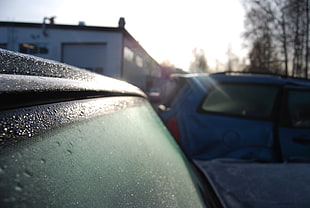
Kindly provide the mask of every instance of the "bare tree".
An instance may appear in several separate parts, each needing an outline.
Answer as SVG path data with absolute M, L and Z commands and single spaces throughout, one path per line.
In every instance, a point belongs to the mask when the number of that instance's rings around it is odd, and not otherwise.
M 281 67 L 281 62 L 278 60 L 276 51 L 273 46 L 272 43 L 271 37 L 267 34 L 256 40 L 253 44 L 253 46 L 249 54 L 250 64 L 250 65 L 247 70 L 250 71 L 254 72 L 273 73 L 282 73 L 278 71 Z
M 296 75 L 300 76 L 303 69 L 305 66 L 305 76 L 307 76 L 308 59 L 309 41 L 309 0 L 243 0 L 243 4 L 246 11 L 246 19 L 245 23 L 246 31 L 243 36 L 249 41 L 252 46 L 252 50 L 250 55 L 256 54 L 254 57 L 265 59 L 258 64 L 260 64 L 272 61 L 274 63 L 282 63 L 286 76 L 289 72 L 289 66 L 291 66 L 292 75 L 296 76 Z M 265 47 L 266 41 L 266 37 L 270 38 L 271 48 Z M 257 53 L 266 53 L 266 50 L 269 50 L 269 55 L 274 55 L 269 58 L 263 54 L 258 55 Z M 270 65 L 262 65 L 262 69 L 266 66 L 270 67 Z M 278 64 L 274 65 L 271 66 L 278 66 Z M 253 63 L 257 63 L 257 59 L 256 62 L 250 62 Z
M 164 60 L 160 65 L 166 67 L 176 68 L 177 67 L 168 60 Z
M 308 73 L 309 57 L 309 26 L 310 22 L 309 13 L 309 0 L 307 0 L 306 11 L 306 47 L 305 64 L 305 78 L 308 78 Z
M 269 0 L 254 1 L 250 0 L 243 0 L 246 11 L 246 19 L 245 23 L 246 31 L 244 34 L 244 37 L 251 42 L 252 47 L 251 54 L 251 63 L 262 64 L 263 62 L 262 69 L 266 71 L 265 66 L 269 66 L 267 63 L 273 62 L 277 62 L 281 61 L 284 63 L 285 73 L 286 75 L 288 70 L 287 47 L 287 40 L 285 19 L 282 12 L 281 7 L 281 1 L 273 0 L 275 1 Z M 283 56 L 282 60 L 277 56 L 269 57 L 263 54 L 259 55 L 257 54 L 260 47 L 260 51 L 266 54 L 278 54 L 278 52 L 282 52 Z M 260 61 L 257 60 L 253 63 L 255 57 L 260 59 Z M 250 68 L 257 68 L 257 66 L 251 66 Z M 254 57 L 253 54 L 255 51 L 256 55 Z M 266 60 L 263 58 L 267 58 Z
M 237 69 L 239 71 L 240 64 L 239 63 L 239 58 L 234 52 L 233 54 L 233 50 L 231 44 L 229 44 L 228 47 L 226 54 L 227 57 L 226 68 L 227 71 L 232 71 Z
M 191 72 L 208 72 L 209 67 L 208 66 L 207 59 L 206 59 L 204 51 L 202 49 L 195 48 L 192 52 L 194 59 L 191 63 L 189 68 Z
M 307 65 L 304 61 L 305 56 L 306 52 L 306 48 L 307 24 L 307 13 L 305 5 L 307 4 L 307 0 L 288 0 L 287 7 L 287 18 L 289 31 L 291 32 L 289 40 L 292 46 L 292 74 L 298 76 L 302 76 L 302 71 L 304 67 L 304 65 Z

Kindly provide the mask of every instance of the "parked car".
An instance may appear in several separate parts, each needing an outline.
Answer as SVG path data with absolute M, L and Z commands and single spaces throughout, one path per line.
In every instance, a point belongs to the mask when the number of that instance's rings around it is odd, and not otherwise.
M 149 92 L 148 91 L 148 95 L 150 102 L 151 102 L 154 103 L 152 102 L 156 103 L 160 102 L 161 98 L 161 93 L 159 88 L 151 88 Z
M 310 81 L 301 79 L 284 77 L 273 75 L 264 75 L 245 73 L 228 73 L 173 75 L 174 88 L 163 105 L 159 107 L 159 114 L 186 154 L 193 159 L 208 160 L 218 158 L 229 158 L 255 160 L 270 162 L 299 160 L 303 161 L 310 160 Z
M 119 81 L 70 66 L 51 61 L 4 50 L 0 50 L 0 149 L 0 207 L 114 207 L 208 207 L 214 199 L 209 195 L 205 195 L 202 179 L 177 145 L 147 100 L 147 96 L 137 88 L 124 82 Z

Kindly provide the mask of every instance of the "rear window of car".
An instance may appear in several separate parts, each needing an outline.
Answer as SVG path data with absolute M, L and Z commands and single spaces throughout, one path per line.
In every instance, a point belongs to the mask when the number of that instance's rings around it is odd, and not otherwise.
M 0 207 L 160 207 L 205 207 L 197 184 L 198 180 L 194 175 L 181 151 L 152 108 L 145 99 L 134 97 L 112 97 L 68 102 L 38 106 L 1 112 L 0 121 L 3 127 L 1 134 L 3 140 L 13 140 L 13 143 L 1 147 L 0 160 Z M 37 129 L 43 129 L 43 131 L 37 133 Z M 54 125 L 50 130 L 49 125 Z
M 273 108 L 279 88 L 275 86 L 271 86 L 250 84 L 230 84 L 226 83 L 224 84 L 220 84 L 210 90 L 207 95 L 202 104 L 202 110 L 206 112 L 217 113 L 234 116 L 238 116 L 261 119 L 267 119 L 271 116 Z
M 166 107 L 168 108 L 172 106 L 174 102 L 175 102 L 178 95 L 181 90 L 186 84 L 187 83 L 185 79 L 179 78 L 177 77 L 167 82 L 166 91 L 164 92 L 164 96 L 162 100 L 162 104 Z
M 301 128 L 310 128 L 310 91 L 293 90 L 289 90 L 291 91 L 288 91 L 288 99 L 287 103 L 288 109 L 289 119 L 292 127 Z

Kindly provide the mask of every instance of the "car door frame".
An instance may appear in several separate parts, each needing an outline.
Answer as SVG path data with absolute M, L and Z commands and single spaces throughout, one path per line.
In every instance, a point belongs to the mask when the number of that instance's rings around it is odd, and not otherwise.
M 310 93 L 310 86 L 295 85 L 293 84 L 289 84 L 285 86 L 284 85 L 283 90 L 282 105 L 280 114 L 279 119 L 277 134 L 278 134 L 279 145 L 282 159 L 282 161 L 288 161 L 286 162 L 294 161 L 298 161 L 309 160 L 310 157 L 310 129 L 306 127 L 295 127 L 292 125 L 290 117 L 288 111 L 288 101 L 289 97 L 288 95 L 289 91 L 307 91 Z M 305 153 L 309 151 L 309 153 L 305 155 L 306 157 L 302 156 L 298 156 L 292 157 L 294 153 L 301 153 L 300 150 L 304 150 Z M 296 146 L 295 150 L 290 149 L 292 146 Z

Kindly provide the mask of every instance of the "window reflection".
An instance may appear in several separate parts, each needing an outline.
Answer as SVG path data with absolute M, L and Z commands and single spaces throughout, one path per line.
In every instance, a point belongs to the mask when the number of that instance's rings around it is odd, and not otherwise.
M 204 102 L 202 107 L 205 111 L 218 113 L 229 114 L 239 116 L 245 116 L 257 118 L 261 118 L 265 119 L 271 116 L 272 110 L 276 97 L 278 91 L 278 87 L 258 85 L 230 84 L 223 84 L 213 89 L 208 95 Z
M 310 91 L 297 91 L 293 90 L 288 92 L 288 110 L 289 116 L 291 123 L 292 126 L 295 127 L 310 128 L 310 107 L 309 109 L 310 103 Z

